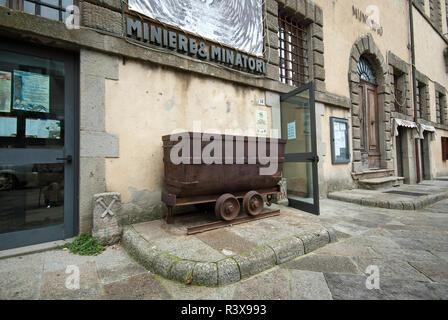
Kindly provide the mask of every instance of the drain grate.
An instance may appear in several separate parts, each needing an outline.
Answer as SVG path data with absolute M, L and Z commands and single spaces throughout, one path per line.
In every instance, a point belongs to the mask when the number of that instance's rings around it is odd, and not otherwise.
M 415 197 L 419 197 L 428 195 L 430 194 L 424 193 L 409 192 L 403 191 L 387 191 L 382 193 L 396 194 L 410 196 Z

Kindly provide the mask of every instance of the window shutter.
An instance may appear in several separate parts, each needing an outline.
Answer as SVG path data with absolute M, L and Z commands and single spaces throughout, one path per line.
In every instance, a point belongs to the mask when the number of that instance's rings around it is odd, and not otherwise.
M 442 137 L 442 157 L 443 161 L 447 161 L 448 159 L 448 138 L 446 137 Z

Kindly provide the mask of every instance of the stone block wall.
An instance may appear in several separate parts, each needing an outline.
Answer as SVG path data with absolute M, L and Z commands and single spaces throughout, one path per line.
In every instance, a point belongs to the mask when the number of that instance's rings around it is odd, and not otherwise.
M 442 15 L 441 4 L 441 0 L 429 0 L 430 10 L 430 18 L 435 27 L 441 32 L 442 32 Z
M 431 117 L 431 104 L 430 99 L 429 82 L 429 78 L 425 75 L 417 70 L 416 71 L 416 76 L 417 84 L 420 83 L 424 85 L 425 87 L 423 91 L 424 96 L 425 97 L 421 98 L 420 105 L 420 118 L 423 119 L 430 121 Z
M 267 31 L 265 43 L 266 52 L 265 57 L 268 61 L 267 70 L 267 77 L 278 82 L 279 78 L 279 59 L 278 46 L 279 42 L 278 35 L 278 15 L 279 9 L 284 9 L 294 17 L 303 22 L 307 29 L 309 49 L 308 51 L 309 55 L 308 57 L 310 74 L 310 81 L 314 79 L 316 91 L 326 93 L 325 80 L 324 48 L 323 27 L 323 11 L 319 6 L 308 0 L 266 0 L 267 14 Z
M 404 118 L 412 121 L 414 112 L 412 103 L 411 102 L 411 91 L 412 87 L 411 78 L 411 69 L 408 63 L 407 63 L 394 54 L 388 50 L 389 75 L 391 90 L 394 90 L 394 73 L 399 72 L 402 74 L 399 85 L 404 95 L 401 101 L 402 105 L 402 114 L 396 114 L 396 110 L 392 112 L 392 117 Z M 393 106 L 394 104 L 394 95 L 392 95 L 392 110 L 394 110 Z
M 107 7 L 103 7 L 103 2 L 97 3 L 101 5 L 99 5 L 85 1 L 81 1 L 81 23 L 83 26 L 98 29 L 112 33 L 112 34 L 121 35 L 123 34 L 123 23 L 121 11 L 121 7 L 114 7 L 114 3 Z

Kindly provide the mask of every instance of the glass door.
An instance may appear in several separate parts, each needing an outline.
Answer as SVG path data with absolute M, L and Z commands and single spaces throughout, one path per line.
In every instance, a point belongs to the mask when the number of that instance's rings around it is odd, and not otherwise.
M 31 46 L 25 47 L 16 43 L 10 43 L 1 39 L 0 44 L 0 250 L 29 245 L 72 237 L 75 232 L 75 167 L 76 163 L 75 146 L 75 78 L 75 56 L 53 50 L 49 51 Z
M 282 138 L 287 140 L 285 156 L 285 162 L 283 170 L 283 176 L 286 180 L 287 197 L 289 201 L 290 206 L 304 211 L 319 215 L 318 163 L 317 149 L 316 144 L 316 125 L 314 101 L 314 88 L 313 83 L 309 83 L 281 97 Z

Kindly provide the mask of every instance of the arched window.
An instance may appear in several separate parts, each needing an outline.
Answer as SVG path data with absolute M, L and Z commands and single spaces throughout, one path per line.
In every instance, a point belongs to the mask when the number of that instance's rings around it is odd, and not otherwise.
M 362 80 L 363 80 L 376 85 L 377 84 L 377 80 L 375 75 L 369 62 L 365 57 L 361 57 L 358 63 L 358 74 Z

